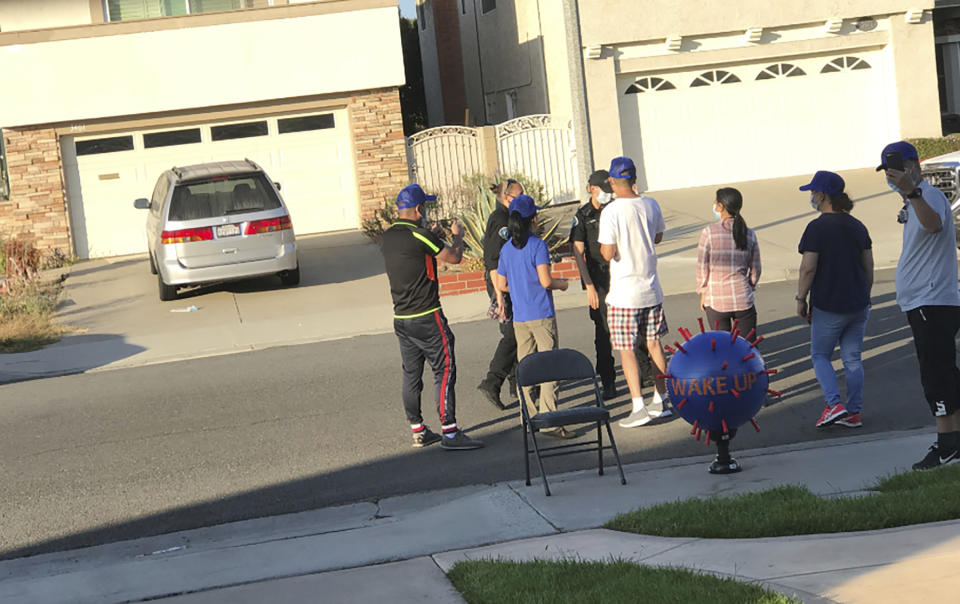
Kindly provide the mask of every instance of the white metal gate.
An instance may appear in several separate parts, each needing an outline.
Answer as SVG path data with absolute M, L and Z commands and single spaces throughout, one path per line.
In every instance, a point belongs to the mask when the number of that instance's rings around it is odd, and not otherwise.
M 428 194 L 436 194 L 445 214 L 450 213 L 459 213 L 469 200 L 464 199 L 464 178 L 482 172 L 480 134 L 479 129 L 457 126 L 442 126 L 418 132 L 407 139 L 407 154 L 411 181 L 420 184 Z
M 508 121 L 496 126 L 499 172 L 504 173 L 520 172 L 544 184 L 547 197 L 555 203 L 561 203 L 579 199 L 580 190 L 576 160 L 576 154 L 571 121 L 550 115 L 530 115 Z

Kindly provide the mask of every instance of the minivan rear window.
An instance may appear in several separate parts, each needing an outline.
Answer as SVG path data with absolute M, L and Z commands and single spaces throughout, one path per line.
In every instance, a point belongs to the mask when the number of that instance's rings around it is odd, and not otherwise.
M 273 186 L 263 174 L 251 174 L 220 177 L 177 185 L 174 191 L 167 220 L 180 221 L 222 217 L 245 213 L 277 209 L 282 206 Z

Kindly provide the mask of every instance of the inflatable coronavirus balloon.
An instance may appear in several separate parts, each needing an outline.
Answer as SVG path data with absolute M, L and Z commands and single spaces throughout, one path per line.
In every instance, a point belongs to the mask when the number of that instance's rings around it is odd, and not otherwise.
M 763 337 L 750 341 L 753 331 L 745 337 L 740 336 L 735 323 L 732 332 L 716 331 L 705 331 L 700 319 L 701 333 L 694 335 L 683 327 L 679 330 L 685 342 L 674 342 L 674 348 L 664 347 L 673 354 L 668 366 L 668 373 L 662 377 L 666 378 L 668 395 L 674 408 L 692 427 L 691 433 L 700 441 L 702 432 L 706 434 L 705 443 L 709 444 L 711 438 L 729 440 L 729 435 L 749 421 L 758 432 L 759 427 L 754 417 L 764 404 L 768 393 L 780 397 L 780 393 L 768 389 L 769 376 L 776 373 L 776 369 L 767 369 L 757 346 Z

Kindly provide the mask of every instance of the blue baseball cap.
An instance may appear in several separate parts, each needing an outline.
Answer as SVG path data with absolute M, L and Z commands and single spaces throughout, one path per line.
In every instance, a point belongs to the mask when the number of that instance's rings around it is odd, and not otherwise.
M 610 161 L 609 176 L 613 178 L 627 179 L 636 177 L 637 173 L 636 168 L 632 160 L 627 157 L 617 157 Z
M 799 187 L 800 191 L 817 191 L 832 195 L 843 193 L 845 187 L 845 183 L 842 177 L 835 173 L 827 171 L 817 171 L 813 177 L 810 183 Z
M 518 212 L 524 219 L 533 216 L 541 208 L 535 205 L 534 200 L 528 195 L 522 194 L 513 198 L 509 206 L 509 213 Z
M 438 198 L 434 195 L 427 195 L 418 184 L 412 184 L 403 188 L 399 193 L 397 197 L 397 209 L 405 209 L 414 208 L 427 201 L 432 201 Z
M 876 168 L 876 172 L 887 169 L 884 163 L 884 158 L 887 154 L 892 153 L 899 152 L 904 160 L 915 160 L 919 161 L 918 153 L 915 147 L 911 144 L 905 141 L 898 141 L 887 145 L 883 150 L 881 154 L 881 164 Z

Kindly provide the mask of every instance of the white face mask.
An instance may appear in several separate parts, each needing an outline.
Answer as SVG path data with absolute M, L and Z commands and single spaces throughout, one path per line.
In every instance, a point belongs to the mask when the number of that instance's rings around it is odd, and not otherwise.
M 814 200 L 814 193 L 812 190 L 810 193 L 810 204 L 813 210 L 815 211 L 819 211 L 819 207 L 817 203 Z
M 613 195 L 614 194 L 602 191 L 597 195 L 597 200 L 601 205 L 605 205 L 613 200 Z
M 712 207 L 712 211 L 715 218 L 716 219 L 718 220 L 722 218 L 722 213 L 717 211 L 716 209 L 716 205 L 715 203 Z

